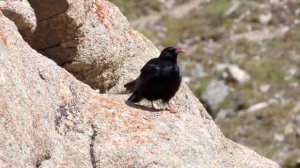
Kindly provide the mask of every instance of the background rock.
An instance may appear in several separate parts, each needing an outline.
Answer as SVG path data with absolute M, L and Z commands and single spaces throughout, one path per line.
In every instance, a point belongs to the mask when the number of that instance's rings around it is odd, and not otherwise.
M 204 102 L 205 102 L 206 108 L 209 109 L 210 112 L 212 116 L 216 116 L 216 112 L 219 108 L 221 104 L 229 94 L 230 93 L 230 89 L 223 80 L 212 80 L 208 85 L 206 89 L 203 94 L 202 94 L 200 99 Z
M 250 81 L 250 75 L 246 72 L 240 68 L 236 65 L 228 64 L 219 64 L 217 65 L 216 66 L 216 71 L 219 75 L 221 77 L 225 80 L 229 82 L 231 82 L 243 84 Z
M 180 167 L 184 166 L 197 167 L 279 167 L 276 163 L 262 157 L 252 151 L 225 138 L 199 102 L 192 94 L 187 86 L 183 85 L 172 103 L 179 109 L 179 113 L 174 115 L 167 112 L 150 112 L 145 106 L 141 109 L 129 107 L 123 103 L 128 96 L 122 95 L 112 95 L 98 94 L 88 86 L 77 80 L 70 74 L 52 61 L 33 50 L 20 36 L 15 25 L 0 13 L 0 120 L 0 165 L 7 167 L 141 167 Z M 134 65 L 125 70 L 126 66 L 120 68 L 114 64 L 108 64 L 118 72 L 131 72 L 125 76 L 133 75 L 139 71 L 135 68 L 139 67 L 146 61 L 147 57 L 143 57 L 145 53 L 156 53 L 157 49 L 153 48 L 148 49 L 138 61 L 135 57 L 129 57 Z M 104 8 L 110 11 L 117 9 L 107 2 L 103 1 L 110 8 Z M 93 35 L 90 40 L 95 41 L 103 39 Z M 136 37 L 137 42 L 144 37 Z M 129 49 L 131 43 L 125 43 Z M 114 60 L 116 57 L 105 57 Z M 86 46 L 86 50 L 94 46 Z M 111 34 L 107 36 L 100 36 L 109 38 Z M 93 32 L 92 29 L 85 33 Z M 101 60 L 97 60 L 102 65 Z M 117 73 L 115 78 L 119 77 Z

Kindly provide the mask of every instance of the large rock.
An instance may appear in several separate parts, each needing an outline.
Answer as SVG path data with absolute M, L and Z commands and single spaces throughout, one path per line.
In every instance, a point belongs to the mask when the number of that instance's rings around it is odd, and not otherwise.
M 179 113 L 174 115 L 164 111 L 155 113 L 144 107 L 136 108 L 128 107 L 123 101 L 128 97 L 124 95 L 115 95 L 99 94 L 88 86 L 75 79 L 72 75 L 60 67 L 56 63 L 33 50 L 22 38 L 14 24 L 0 13 L 0 145 L 0 166 L 5 167 L 202 167 L 262 167 L 270 168 L 279 166 L 275 163 L 259 155 L 254 152 L 225 138 L 206 111 L 193 95 L 186 85 L 183 85 L 172 103 L 177 107 Z M 147 58 L 144 54 L 158 52 L 155 48 L 148 48 L 148 41 L 145 46 L 140 46 L 147 48 L 147 52 L 143 51 L 143 55 L 134 57 L 129 56 L 131 61 L 129 65 L 120 67 L 114 64 L 108 64 L 110 68 L 114 69 L 119 72 L 124 72 L 125 77 L 137 73 L 140 66 Z M 90 36 L 90 41 L 103 40 L 98 36 Z M 130 43 L 124 43 L 124 48 L 133 48 Z M 106 9 L 113 12 L 116 8 L 109 4 L 111 8 Z M 93 47 L 88 45 L 84 49 L 92 51 Z M 140 35 L 136 34 L 136 40 L 143 39 Z M 110 59 L 127 59 L 117 56 Z M 116 74 L 116 79 L 121 83 L 120 77 Z M 109 47 L 104 43 L 98 43 L 103 45 Z
M 39 0 L 29 0 L 36 13 L 38 21 L 35 35 L 35 39 L 32 45 L 35 48 L 57 62 L 79 79 L 93 87 L 99 89 L 102 93 L 114 87 L 111 92 L 118 92 L 122 90 L 121 84 L 136 75 L 140 66 L 147 60 L 158 55 L 158 52 L 151 42 L 131 28 L 127 20 L 122 14 L 117 7 L 107 1 L 101 0 L 62 0 L 58 1 L 48 0 L 43 1 Z

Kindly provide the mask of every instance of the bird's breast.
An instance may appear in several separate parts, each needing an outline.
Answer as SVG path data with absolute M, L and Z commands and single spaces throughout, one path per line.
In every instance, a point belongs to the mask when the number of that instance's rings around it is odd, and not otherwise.
M 163 77 L 175 77 L 180 75 L 180 71 L 178 66 L 176 65 L 172 65 L 170 66 L 166 66 L 162 68 L 161 68 L 160 72 L 160 76 Z

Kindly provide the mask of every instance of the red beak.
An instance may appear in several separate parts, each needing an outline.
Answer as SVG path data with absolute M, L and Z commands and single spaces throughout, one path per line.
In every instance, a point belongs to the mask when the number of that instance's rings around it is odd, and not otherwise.
M 184 53 L 185 51 L 179 48 L 176 48 L 176 54 Z

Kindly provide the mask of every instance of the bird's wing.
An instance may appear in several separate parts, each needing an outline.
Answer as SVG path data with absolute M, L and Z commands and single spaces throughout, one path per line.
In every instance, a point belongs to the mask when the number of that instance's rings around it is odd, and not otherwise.
M 176 64 L 169 62 L 161 62 L 160 65 L 161 69 L 160 70 L 160 76 L 162 77 L 166 77 L 175 76 L 180 74 L 179 69 L 179 68 Z
M 144 66 L 141 70 L 140 76 L 135 80 L 124 85 L 125 88 L 131 92 L 135 92 L 140 90 L 146 84 L 157 76 L 159 75 L 160 67 L 158 66 L 159 62 L 160 61 L 156 58 L 149 60 Z
M 141 74 L 140 76 L 142 79 L 147 81 L 150 80 L 155 77 L 159 75 L 160 71 L 159 60 L 156 58 L 149 60 L 144 66 L 141 70 Z

